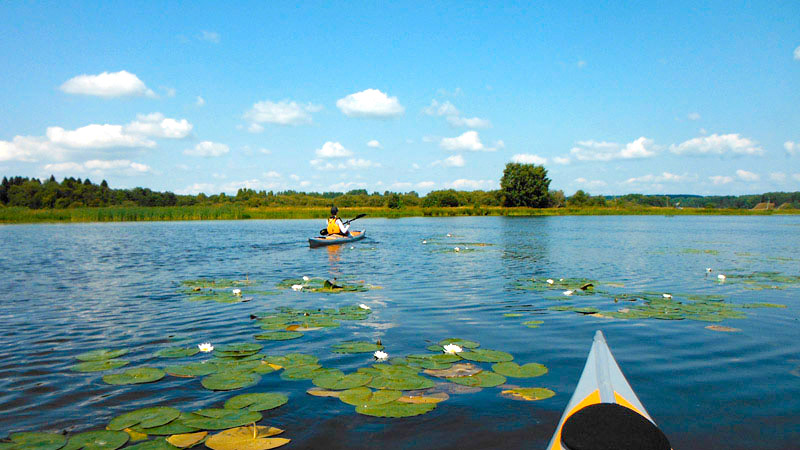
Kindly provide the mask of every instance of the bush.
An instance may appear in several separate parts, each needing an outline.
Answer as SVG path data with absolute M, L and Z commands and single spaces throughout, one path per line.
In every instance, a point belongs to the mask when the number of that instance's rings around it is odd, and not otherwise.
M 511 207 L 517 207 L 521 206 L 539 208 L 547 207 L 549 204 L 549 189 L 550 179 L 547 178 L 547 171 L 544 167 L 533 164 L 511 163 L 507 163 L 500 183 L 502 192 L 504 196 L 504 206 Z

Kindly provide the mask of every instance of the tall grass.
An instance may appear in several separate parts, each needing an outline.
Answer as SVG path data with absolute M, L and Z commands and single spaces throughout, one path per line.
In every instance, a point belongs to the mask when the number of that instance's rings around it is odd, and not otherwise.
M 159 221 L 268 219 L 325 219 L 328 215 L 327 209 L 310 207 L 271 207 L 251 208 L 235 205 L 209 205 L 203 206 L 148 207 L 125 206 L 94 208 L 89 207 L 69 209 L 48 209 L 34 210 L 22 207 L 0 207 L 0 223 L 82 222 Z M 559 208 L 514 208 L 473 206 L 469 207 L 441 207 L 431 208 L 413 207 L 397 209 L 361 207 L 348 208 L 342 212 L 345 219 L 365 212 L 370 217 L 396 218 L 405 217 L 501 216 L 552 216 L 575 215 L 765 215 L 800 214 L 800 210 L 758 210 L 687 208 L 682 209 L 640 206 L 627 208 L 605 207 Z

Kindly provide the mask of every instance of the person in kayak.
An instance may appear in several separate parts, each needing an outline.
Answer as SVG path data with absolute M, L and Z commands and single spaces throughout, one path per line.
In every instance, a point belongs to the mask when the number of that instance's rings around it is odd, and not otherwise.
M 331 206 L 331 216 L 327 220 L 327 231 L 328 235 L 339 234 L 339 235 L 348 236 L 350 235 L 349 231 L 350 225 L 348 224 L 344 224 L 338 216 L 338 208 L 335 206 Z

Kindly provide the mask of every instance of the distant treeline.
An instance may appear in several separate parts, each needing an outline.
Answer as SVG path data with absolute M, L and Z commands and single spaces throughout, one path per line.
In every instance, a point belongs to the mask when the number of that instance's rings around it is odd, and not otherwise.
M 261 207 L 314 207 L 325 208 L 335 204 L 340 207 L 387 207 L 393 209 L 408 207 L 434 208 L 474 206 L 503 206 L 505 198 L 502 190 L 484 191 L 466 191 L 446 190 L 432 191 L 423 197 L 414 192 L 400 193 L 387 191 L 368 193 L 364 188 L 345 192 L 297 192 L 292 190 L 279 192 L 242 189 L 234 196 L 223 193 L 215 195 L 180 195 L 170 192 L 157 192 L 146 188 L 112 189 L 105 180 L 95 185 L 90 179 L 64 178 L 60 183 L 52 176 L 44 182 L 37 178 L 17 177 L 3 177 L 0 187 L 0 205 L 24 207 L 35 209 L 59 209 L 89 207 L 124 206 L 152 207 L 230 205 L 254 208 Z M 622 196 L 592 196 L 580 190 L 568 198 L 562 191 L 549 191 L 548 207 L 632 207 L 637 206 L 750 209 L 761 203 L 769 202 L 777 206 L 800 208 L 800 192 L 787 193 L 775 192 L 756 195 L 727 196 L 661 195 L 630 194 Z

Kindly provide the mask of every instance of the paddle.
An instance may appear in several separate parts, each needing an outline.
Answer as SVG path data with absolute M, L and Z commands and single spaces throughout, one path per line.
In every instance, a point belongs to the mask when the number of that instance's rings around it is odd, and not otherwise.
M 351 222 L 364 217 L 368 215 L 366 213 L 362 213 L 353 218 L 343 222 L 343 226 L 344 225 L 351 223 Z M 327 229 L 328 228 L 324 228 L 320 230 L 320 235 L 325 236 L 328 234 Z

